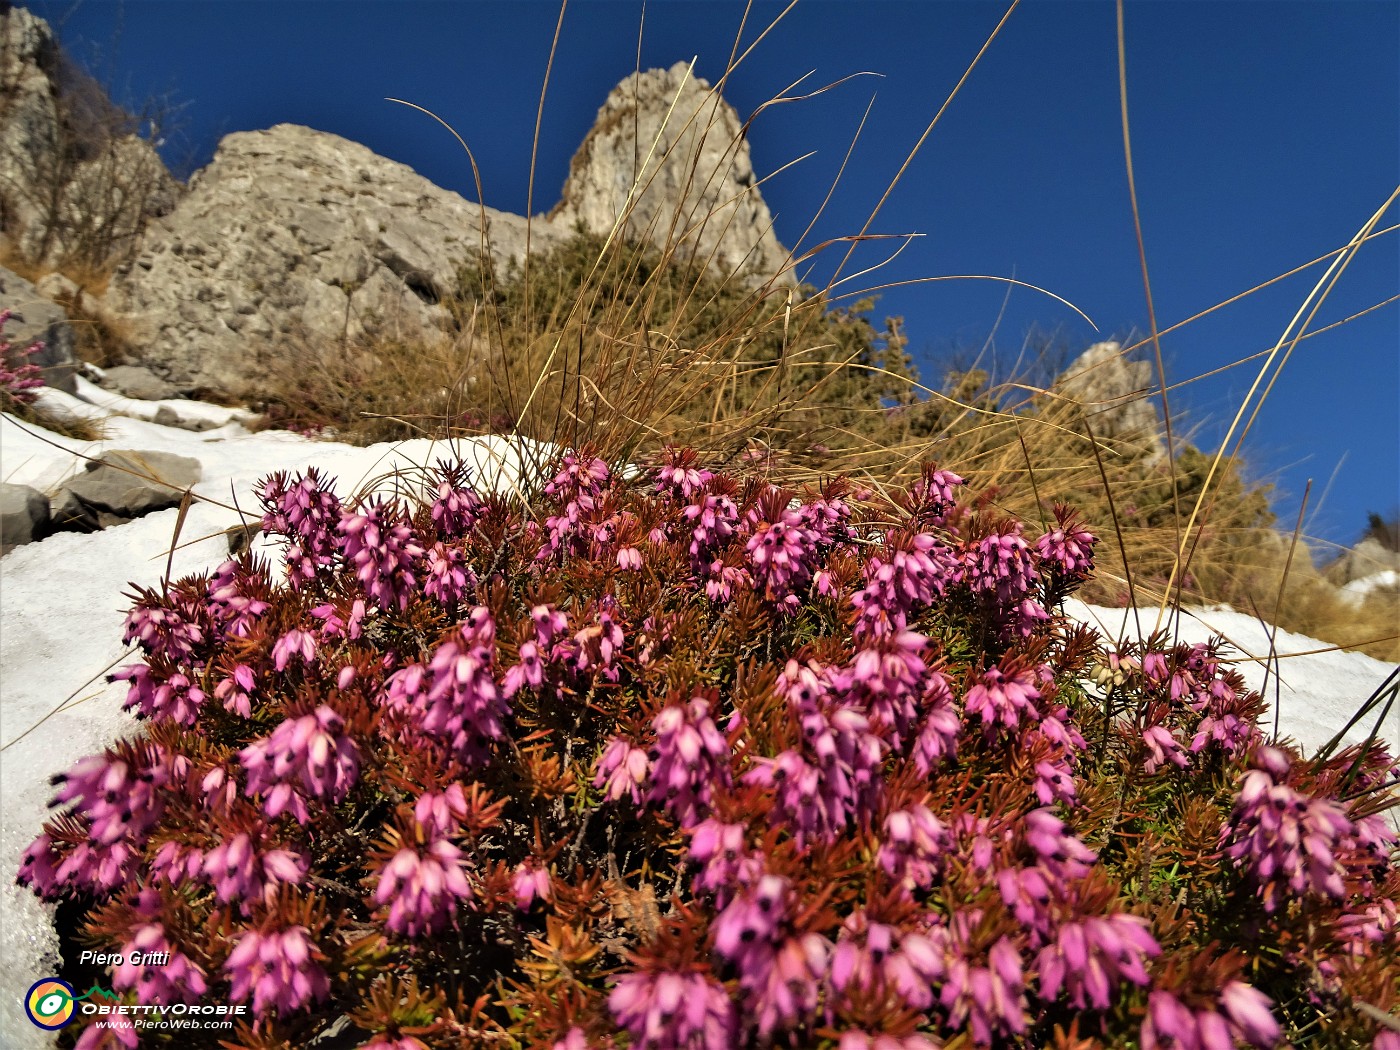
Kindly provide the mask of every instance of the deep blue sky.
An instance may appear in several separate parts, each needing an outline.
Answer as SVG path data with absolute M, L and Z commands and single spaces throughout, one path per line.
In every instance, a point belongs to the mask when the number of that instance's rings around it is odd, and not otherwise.
M 1127 68 L 1137 186 L 1158 321 L 1163 328 L 1344 244 L 1400 183 L 1400 3 L 1388 2 L 1129 2 L 1126 7 Z M 62 40 L 128 103 L 165 92 L 178 104 L 185 133 L 166 144 L 168 160 L 205 164 L 222 134 L 292 121 L 352 138 L 474 199 L 469 166 L 450 136 L 426 117 L 382 99 L 404 97 L 438 113 L 468 140 L 481 167 L 487 205 L 523 213 L 535 112 L 558 7 L 544 2 L 248 2 L 244 0 L 67 0 L 28 5 L 58 26 Z M 1147 331 L 1147 314 L 1131 216 L 1120 133 L 1114 4 L 1033 0 L 1016 11 L 878 217 L 876 232 L 925 234 L 872 281 L 960 274 L 1013 275 L 1070 299 L 1096 321 L 1101 338 Z M 875 106 L 847 173 L 809 243 L 858 231 L 894 172 L 1004 11 L 1001 2 L 815 1 L 798 4 L 731 78 L 725 96 L 745 116 L 808 71 L 811 88 L 860 71 L 878 72 L 815 99 L 767 110 L 749 134 L 756 169 L 763 175 L 811 150 L 817 155 L 765 185 L 780 239 L 791 246 L 821 202 L 872 92 Z M 1400 501 L 1400 310 L 1395 303 L 1300 345 L 1245 446 L 1254 474 L 1278 480 L 1277 512 L 1291 523 L 1307 479 L 1314 478 L 1312 534 L 1350 542 L 1371 510 L 1390 512 Z M 940 362 L 992 340 L 1000 372 L 1009 371 L 1030 330 L 1054 330 L 1076 351 L 1097 335 L 1064 306 L 1028 291 L 1014 291 L 999 324 L 1005 285 L 951 281 L 885 292 L 877 312 L 903 315 L 924 375 L 936 381 Z M 640 2 L 575 0 L 568 10 L 542 125 L 534 202 L 537 213 L 555 203 L 571 157 L 609 89 L 635 66 Z M 1176 384 L 1273 345 L 1323 269 L 1318 266 L 1163 339 L 1169 380 Z M 651 68 L 698 56 L 697 72 L 713 82 L 725 68 L 743 4 L 653 0 L 647 8 L 641 64 Z M 1317 317 L 1318 328 L 1400 293 L 1400 233 L 1365 246 Z M 1256 373 L 1257 363 L 1173 393 L 1206 444 L 1217 440 Z M 782 8 L 760 3 L 751 16 L 745 43 Z

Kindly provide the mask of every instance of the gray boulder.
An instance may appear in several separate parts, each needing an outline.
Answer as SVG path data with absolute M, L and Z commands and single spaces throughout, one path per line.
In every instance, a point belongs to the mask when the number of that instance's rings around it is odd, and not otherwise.
M 681 259 L 691 255 L 725 274 L 745 274 L 754 280 L 766 280 L 784 271 L 788 254 L 774 235 L 773 218 L 757 186 L 748 144 L 737 112 L 704 80 L 690 75 L 686 62 L 667 68 L 631 74 L 609 94 L 585 140 L 575 154 L 560 203 L 550 217 L 569 228 L 579 221 L 592 232 L 607 233 L 626 209 L 628 234 L 661 246 L 682 245 Z
M 107 452 L 97 461 L 89 461 L 86 472 L 65 483 L 63 490 L 83 507 L 94 513 L 101 525 L 127 520 L 179 504 L 186 489 L 200 481 L 201 469 L 198 460 L 168 453 L 145 451 L 116 450 Z
M 138 365 L 118 365 L 103 369 L 100 381 L 102 387 L 127 397 L 153 401 L 180 397 L 178 389 L 155 375 L 149 368 Z
M 0 267 L 0 310 L 9 309 L 12 314 L 2 336 L 13 346 L 21 349 L 36 340 L 44 342 L 43 349 L 27 359 L 42 368 L 46 383 L 71 394 L 76 392 L 75 374 L 77 362 L 74 352 L 75 338 L 73 330 L 62 307 L 40 295 L 34 285 L 7 269 Z M 15 359 L 14 364 L 23 363 Z
M 494 259 L 501 264 L 524 253 L 525 219 L 478 206 L 358 144 L 304 127 L 284 124 L 268 130 L 231 134 L 223 140 L 212 163 L 192 179 L 188 193 L 171 215 L 149 226 L 134 261 L 118 269 L 106 298 L 107 306 L 128 320 L 147 365 L 183 392 L 209 388 L 233 396 L 255 393 L 265 375 L 255 350 L 285 354 L 302 344 L 334 346 L 372 334 L 414 342 L 440 339 L 447 312 L 438 301 L 454 285 L 457 265 L 479 253 L 485 236 Z M 558 235 L 538 219 L 532 242 L 540 250 L 559 240 Z
M 1332 581 L 1340 586 L 1390 571 L 1400 571 L 1400 551 L 1392 550 L 1375 537 L 1366 537 L 1328 566 L 1327 575 Z
M 50 499 L 50 516 L 51 526 L 54 531 L 72 531 L 86 533 L 96 531 L 102 527 L 96 511 L 86 506 L 68 488 L 62 488 Z
M 1165 454 L 1165 443 L 1158 413 L 1148 392 L 1155 385 L 1152 366 L 1149 362 L 1128 360 L 1123 354 L 1121 345 L 1113 340 L 1093 345 L 1070 364 L 1056 382 L 1058 393 L 1081 403 L 1086 418 L 1096 436 L 1117 439 L 1155 458 Z
M 28 486 L 0 482 L 0 554 L 14 547 L 42 537 L 48 529 L 50 514 L 49 501 L 42 493 Z
M 98 86 L 63 55 L 48 24 L 28 11 L 5 4 L 0 7 L 0 232 L 25 258 L 51 264 L 72 260 L 99 269 L 130 251 L 146 218 L 172 209 L 181 190 L 149 143 L 131 133 L 136 121 L 112 104 Z

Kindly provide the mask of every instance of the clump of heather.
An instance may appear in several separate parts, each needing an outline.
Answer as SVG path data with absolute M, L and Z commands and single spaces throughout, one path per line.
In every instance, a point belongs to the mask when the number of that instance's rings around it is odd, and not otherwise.
M 78 908 L 85 946 L 168 954 L 164 967 L 123 962 L 109 983 L 132 1003 L 231 1000 L 251 1008 L 231 1045 L 259 1048 L 337 1045 L 377 1048 L 520 1046 L 694 1050 L 779 1046 L 851 1050 L 926 1050 L 940 1045 L 1177 1048 L 1394 1045 L 1381 1017 L 1400 1000 L 1400 880 L 1388 816 L 1397 769 L 1379 747 L 1310 760 L 1258 728 L 1264 701 L 1246 691 L 1222 644 L 1108 646 L 1064 618 L 1060 603 L 1092 574 L 1096 536 L 1066 507 L 1040 528 L 996 516 L 951 473 L 930 467 L 906 493 L 858 496 L 843 478 L 800 491 L 705 466 L 692 451 L 667 449 L 647 472 L 619 472 L 586 450 L 564 455 L 528 503 L 473 490 L 462 466 L 442 463 L 419 502 L 342 499 L 329 477 L 276 475 L 262 482 L 263 528 L 284 542 L 280 565 L 247 552 L 204 575 L 135 594 L 125 633 L 140 658 L 116 673 L 144 730 L 59 777 L 55 815 L 25 854 L 21 882 Z
M 35 389 L 45 386 L 41 368 L 27 358 L 43 351 L 44 343 L 37 341 L 23 347 L 14 346 L 5 338 L 3 332 L 12 317 L 11 309 L 2 309 L 0 313 L 0 410 L 10 411 L 18 406 L 32 404 L 36 399 Z

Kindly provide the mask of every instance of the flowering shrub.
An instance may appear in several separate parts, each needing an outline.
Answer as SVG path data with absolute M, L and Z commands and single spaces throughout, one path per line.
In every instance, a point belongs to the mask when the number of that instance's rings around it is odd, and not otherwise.
M 38 340 L 25 347 L 16 347 L 4 338 L 4 329 L 12 317 L 12 311 L 4 308 L 0 313 L 0 410 L 11 411 L 19 405 L 32 404 L 36 398 L 35 389 L 45 385 L 40 367 L 32 362 L 24 359 L 42 351 L 45 345 Z
M 230 1047 L 309 1047 L 334 1025 L 335 1045 L 375 1050 L 483 1046 L 713 1050 L 774 1045 L 862 1050 L 922 1050 L 943 1045 L 1179 1048 L 1396 1045 L 1382 1019 L 1400 998 L 1400 879 L 1387 820 L 1392 761 L 1377 749 L 1309 762 L 1259 733 L 1260 696 L 1247 692 L 1218 645 L 1168 645 L 1163 637 L 1109 652 L 1058 607 L 1091 574 L 1095 539 L 1065 507 L 1040 532 L 957 498 L 962 479 L 930 467 L 907 492 L 880 498 L 839 479 L 801 493 L 704 469 L 689 450 L 669 450 L 645 477 L 624 480 L 588 452 L 565 456 L 532 506 L 470 491 L 462 468 L 443 463 L 424 500 L 343 502 L 316 472 L 263 482 L 263 528 L 284 541 L 284 571 L 247 553 L 204 576 L 137 594 L 126 628 L 142 659 L 119 673 L 145 730 L 60 777 L 59 813 L 27 851 L 20 878 L 38 894 L 78 904 L 85 944 L 169 952 L 166 967 L 120 966 L 111 985 L 135 1004 L 212 996 L 251 1007 Z M 132 1035 L 89 1026 L 78 1046 L 131 1045 Z

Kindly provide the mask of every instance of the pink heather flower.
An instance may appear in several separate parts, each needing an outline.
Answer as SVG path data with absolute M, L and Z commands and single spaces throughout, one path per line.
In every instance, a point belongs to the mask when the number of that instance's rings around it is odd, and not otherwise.
M 867 560 L 864 567 L 865 587 L 855 593 L 852 600 L 858 612 L 856 634 L 878 637 L 900 633 L 907 629 L 909 616 L 943 595 L 956 567 L 951 552 L 933 535 L 902 532 L 887 537 L 887 547 Z
M 1093 556 L 1092 549 L 1097 542 L 1097 538 L 1072 519 L 1064 507 L 1056 507 L 1056 515 L 1060 526 L 1041 536 L 1034 546 L 1043 567 L 1050 567 L 1055 575 L 1074 580 L 1086 579 L 1093 571 Z
M 725 604 L 732 600 L 736 590 L 748 589 L 753 583 L 747 570 L 741 567 L 727 564 L 723 559 L 716 559 L 709 564 L 705 587 L 706 596 L 712 603 Z
M 621 571 L 640 571 L 643 566 L 643 559 L 640 550 L 634 546 L 626 546 L 619 549 L 616 556 L 616 564 Z
M 460 821 L 467 815 L 468 807 L 465 792 L 460 782 L 454 782 L 441 793 L 425 792 L 419 796 L 414 808 L 415 819 L 432 838 L 450 838 L 458 834 Z
M 1003 533 L 990 535 L 973 544 L 964 556 L 964 571 L 966 581 L 974 592 L 993 596 L 999 606 L 1006 608 L 1018 603 L 1033 589 L 1038 579 L 1029 546 L 1020 534 L 1020 523 L 1010 523 Z
M 940 671 L 931 671 L 926 678 L 922 703 L 924 717 L 913 743 L 912 756 L 919 775 L 926 777 L 945 760 L 951 761 L 956 755 L 961 722 L 953 705 L 952 693 L 947 678 Z
M 1388 1029 L 1382 1029 L 1377 1034 L 1372 1043 L 1372 1050 L 1400 1050 L 1400 1032 Z
M 735 887 L 747 881 L 744 877 L 752 866 L 754 855 L 747 851 L 745 825 L 737 823 L 723 823 L 712 816 L 690 827 L 689 861 L 701 867 L 693 882 L 694 893 L 714 895 L 716 907 L 722 909 L 728 905 Z
M 1042 805 L 1050 806 L 1057 801 L 1072 805 L 1076 798 L 1076 788 L 1071 767 L 1062 757 L 1052 760 L 1038 761 L 1035 766 L 1036 777 L 1033 783 L 1033 789 Z
M 90 1025 L 83 1030 L 75 1045 L 74 1050 L 138 1050 L 140 1030 L 133 1025 L 129 1027 L 105 1027 L 99 1022 Z
M 1245 775 L 1229 819 L 1221 829 L 1221 842 L 1226 854 L 1257 886 L 1267 912 L 1294 897 L 1309 894 L 1341 900 L 1345 898 L 1344 868 L 1337 855 L 1356 828 L 1339 805 L 1329 800 L 1309 797 L 1280 782 L 1288 773 L 1287 757 L 1270 747 L 1257 748 L 1253 766 Z
M 280 673 L 285 670 L 293 657 L 298 657 L 303 664 L 310 666 L 314 664 L 316 649 L 316 639 L 311 633 L 294 628 L 280 637 L 274 645 L 272 655 L 275 669 Z
M 38 397 L 33 391 L 45 385 L 42 369 L 31 361 L 22 361 L 16 364 L 11 363 L 14 358 L 22 358 L 41 353 L 45 346 L 43 341 L 34 341 L 24 348 L 17 348 L 0 334 L 0 391 L 19 403 L 31 405 Z M 0 310 L 0 333 L 11 318 L 12 310 Z
M 929 889 L 940 866 L 940 860 L 951 848 L 951 839 L 946 828 L 925 804 L 919 803 L 887 814 L 883 827 L 884 833 L 875 862 L 893 879 L 910 891 Z
M 731 779 L 728 742 L 710 717 L 708 701 L 697 697 L 683 704 L 673 704 L 663 709 L 652 721 L 657 737 L 647 801 L 664 805 L 683 827 L 697 823 L 709 808 L 714 789 L 728 787 Z
M 773 819 L 789 826 L 800 849 L 813 837 L 832 843 L 852 818 L 869 819 L 883 793 L 882 763 L 887 747 L 872 730 L 871 721 L 854 706 L 828 703 L 824 708 L 813 703 L 800 713 L 803 735 L 802 750 L 787 749 L 772 759 L 756 755 L 742 780 L 768 788 L 774 800 Z
M 553 896 L 549 870 L 530 857 L 517 866 L 512 877 L 512 888 L 517 909 L 524 911 L 528 911 L 536 899 L 547 901 Z
M 404 845 L 382 868 L 374 897 L 378 904 L 390 906 L 386 925 L 392 932 L 411 938 L 438 932 L 454 924 L 459 902 L 470 902 L 474 897 L 466 876 L 467 863 L 461 850 L 446 838 L 435 838 L 421 850 Z
M 620 977 L 608 997 L 608 1008 L 615 1020 L 632 1037 L 629 1045 L 639 1050 L 729 1050 L 738 1044 L 738 1019 L 735 1007 L 722 986 L 704 973 L 662 972 L 630 972 Z
M 936 524 L 941 523 L 947 511 L 952 508 L 955 501 L 955 488 L 964 484 L 964 479 L 951 471 L 937 469 L 931 464 L 926 464 L 921 477 L 910 486 L 909 491 L 912 511 L 922 520 Z
M 899 1037 L 886 1033 L 871 1034 L 861 1030 L 851 1029 L 842 1033 L 836 1050 L 935 1050 L 940 1045 L 927 1036 L 916 1033 L 903 1037 Z
M 246 637 L 256 622 L 269 609 L 269 603 L 246 593 L 250 589 L 261 586 L 263 582 L 260 574 L 245 570 L 237 561 L 227 560 L 217 568 L 208 585 L 207 606 L 211 616 L 228 636 L 236 638 Z
M 814 1018 L 821 996 L 823 978 L 829 967 L 830 943 L 815 932 L 787 937 L 774 948 L 764 945 L 756 952 L 739 962 L 740 986 L 747 994 L 747 1006 L 755 1018 L 759 1039 L 767 1041 L 774 1032 L 808 1022 Z
M 660 494 L 672 489 L 683 499 L 688 500 L 703 488 L 715 475 L 711 471 L 695 467 L 696 456 L 693 450 L 680 449 L 669 447 L 663 450 L 663 455 L 669 458 L 670 462 L 658 469 L 655 490 Z
M 1264 1050 L 1276 1046 L 1282 1036 L 1281 1029 L 1271 1012 L 1272 1001 L 1244 982 L 1232 981 L 1222 991 L 1220 1001 L 1225 1010 L 1223 1014 L 1211 1009 L 1191 1010 L 1168 991 L 1153 991 L 1149 996 L 1147 1014 L 1140 1031 L 1142 1050 L 1229 1050 L 1239 1041 Z
M 337 543 L 336 531 L 342 512 L 340 501 L 314 467 L 292 482 L 282 473 L 271 475 L 261 482 L 256 491 L 264 510 L 263 527 L 268 533 L 285 536 L 289 542 L 284 556 L 289 584 L 295 589 L 315 579 L 319 570 L 335 563 Z
M 475 765 L 485 761 L 493 743 L 505 735 L 504 723 L 510 712 L 507 699 L 491 674 L 494 655 L 494 625 L 486 607 L 475 608 L 461 629 L 461 641 L 448 640 L 437 647 L 426 668 L 414 663 L 390 676 L 386 693 L 387 706 L 408 716 L 418 731 L 443 741 L 461 761 Z
M 439 602 L 449 609 L 455 609 L 466 597 L 469 591 L 475 588 L 477 581 L 469 568 L 465 566 L 461 550 L 438 543 L 428 550 L 424 585 L 423 590 L 425 595 Z
M 1031 810 L 1023 819 L 1025 842 L 1037 856 L 1039 864 L 1053 876 L 1065 882 L 1085 877 L 1096 860 L 1096 855 L 1075 836 L 1050 808 Z
M 1016 671 L 1009 675 L 994 666 L 982 673 L 978 681 L 969 691 L 964 701 L 964 710 L 967 717 L 978 716 L 985 726 L 992 728 L 1001 726 L 1014 731 L 1024 718 L 1030 721 L 1036 717 L 1036 702 L 1040 697 L 1029 671 Z
M 723 908 L 711 926 L 716 951 L 724 958 L 736 963 L 758 946 L 770 945 L 775 942 L 785 921 L 790 893 L 790 882 L 784 877 L 771 874 L 760 874 Z
M 857 651 L 850 665 L 836 673 L 833 683 L 837 692 L 867 707 L 874 722 L 893 747 L 899 749 L 915 724 L 923 695 L 931 685 L 926 664 L 920 655 L 928 646 L 928 638 L 911 630 L 870 640 L 867 647 Z
M 109 681 L 127 681 L 129 685 L 127 697 L 123 704 L 123 710 L 137 708 L 142 716 L 158 721 L 171 721 L 187 727 L 195 726 L 199 710 L 206 698 L 204 692 L 184 673 L 173 673 L 164 678 L 158 678 L 146 664 L 134 664 L 120 669 L 109 677 Z
M 208 639 L 206 625 L 201 623 L 202 611 L 198 606 L 178 595 L 163 596 L 147 595 L 136 602 L 126 616 L 124 624 L 123 644 L 136 642 L 147 655 L 167 658 L 178 666 L 189 666 L 195 654 Z
M 437 497 L 432 504 L 431 517 L 440 534 L 451 539 L 466 536 L 474 527 L 483 512 L 483 504 L 475 492 L 464 484 L 463 470 L 440 460 L 438 466 L 439 483 L 436 491 Z
M 613 737 L 598 760 L 593 785 L 604 790 L 604 797 L 610 801 L 616 801 L 629 794 L 634 805 L 640 805 L 642 801 L 642 788 L 646 783 L 650 766 L 648 755 L 643 749 L 635 747 L 622 738 Z
M 66 773 L 54 779 L 59 786 L 52 804 L 72 806 L 72 815 L 87 827 L 88 841 L 74 846 L 58 846 L 47 833 L 42 834 L 24 851 L 18 880 L 48 899 L 66 891 L 88 891 L 105 895 L 131 877 L 131 869 L 165 810 L 161 792 L 175 771 L 157 748 L 134 752 L 110 750 L 81 760 Z
M 1165 655 L 1159 652 L 1148 652 L 1143 655 L 1142 664 L 1142 671 L 1151 685 L 1159 685 L 1166 681 L 1169 673 Z
M 112 988 L 117 991 L 133 991 L 139 1004 L 186 1002 L 202 997 L 208 989 L 203 969 L 175 948 L 167 937 L 165 929 L 160 923 L 150 923 L 136 928 L 121 950 L 122 961 L 111 973 Z M 130 960 L 150 953 L 169 953 L 168 961 L 160 965 L 141 965 Z
M 270 904 L 282 884 L 299 884 L 305 878 L 309 865 L 304 856 L 285 849 L 275 849 L 260 853 L 257 845 L 248 833 L 239 833 L 206 854 L 201 865 L 202 872 L 214 889 L 216 898 L 225 903 L 238 903 L 243 905 L 244 914 L 250 914 L 252 904 L 260 899 Z
M 733 536 L 738 516 L 738 510 L 731 498 L 724 494 L 708 493 L 698 502 L 686 506 L 682 512 L 683 517 L 693 524 L 689 551 L 693 565 L 709 562 L 708 554 Z
M 1010 940 L 1004 935 L 992 945 L 984 961 L 970 954 L 972 931 L 981 919 L 980 909 L 953 913 L 947 926 L 937 925 L 929 927 L 928 938 L 943 956 L 944 982 L 939 991 L 940 1002 L 948 1012 L 948 1025 L 955 1029 L 967 1024 L 976 1043 L 990 1046 L 997 1034 L 1020 1035 L 1026 1032 L 1026 1005 L 1022 959 Z
M 356 513 L 344 511 L 338 527 L 345 556 L 369 598 L 382 609 L 406 610 L 416 582 L 414 567 L 425 551 L 415 538 L 411 527 L 398 510 L 382 500 L 376 500 Z
M 785 607 L 795 608 L 798 603 L 795 592 L 810 580 L 820 539 L 816 531 L 806 525 L 800 513 L 782 506 L 783 495 L 775 490 L 749 516 L 748 522 L 752 530 L 745 547 L 747 563 L 756 585 L 770 601 L 783 603 Z
M 539 689 L 544 683 L 544 668 L 540 655 L 540 647 L 535 641 L 522 642 L 519 649 L 519 663 L 508 669 L 502 683 L 502 695 L 509 700 L 523 687 L 528 686 L 533 689 Z
M 311 610 L 311 615 L 323 621 L 321 632 L 323 639 L 332 639 L 345 637 L 352 641 L 360 639 L 362 623 L 366 615 L 366 607 L 363 599 L 357 599 L 351 604 L 349 621 L 343 619 L 336 607 L 329 603 L 318 606 Z
M 387 1033 L 378 1033 L 362 1046 L 359 1050 L 430 1050 L 427 1044 L 412 1036 L 402 1036 L 397 1039 L 390 1039 Z
M 1282 1037 L 1281 1028 L 1272 1013 L 1272 1001 L 1252 986 L 1238 980 L 1227 983 L 1220 994 L 1220 1002 L 1236 1036 L 1254 1047 L 1274 1047 Z
M 246 718 L 252 718 L 252 695 L 256 687 L 256 682 L 252 669 L 240 663 L 234 667 L 231 674 L 216 685 L 214 695 L 226 710 Z
M 343 721 L 333 709 L 322 705 L 313 713 L 282 722 L 271 735 L 254 742 L 239 753 L 240 761 L 247 771 L 246 791 L 249 796 L 262 793 L 264 811 L 270 819 L 289 811 L 303 825 L 310 822 L 310 813 L 305 802 L 309 797 L 336 804 L 344 798 L 359 776 L 359 751 L 354 741 L 342 733 Z
M 1142 734 L 1142 739 L 1149 752 L 1149 756 L 1144 766 L 1144 771 L 1149 774 L 1154 773 L 1165 764 L 1169 763 L 1183 769 L 1188 765 L 1188 758 L 1167 727 L 1160 725 L 1149 727 Z
M 1146 919 L 1121 913 L 1062 923 L 1055 932 L 1054 941 L 1041 949 L 1036 964 L 1040 977 L 1040 995 L 1046 1002 L 1053 1002 L 1064 991 L 1071 1005 L 1079 1009 L 1107 1010 L 1118 986 L 1125 981 L 1144 988 L 1150 982 L 1144 961 L 1160 954 L 1160 947 L 1150 933 Z
M 223 966 L 231 981 L 230 999 L 241 1003 L 252 996 L 254 1015 L 265 1015 L 274 1009 L 280 1016 L 296 1011 L 313 1000 L 320 1001 L 329 996 L 329 981 L 324 970 L 314 958 L 316 948 L 304 926 L 262 932 L 250 930 L 241 936 Z
M 864 909 L 858 909 L 845 919 L 840 937 L 831 955 L 827 980 L 831 987 L 845 1002 L 862 1002 L 881 987 L 892 988 L 910 1009 L 920 1011 L 928 1010 L 934 1003 L 933 987 L 944 977 L 943 959 L 924 932 L 909 932 L 887 924 L 870 921 Z
M 619 669 L 614 662 L 614 657 L 623 651 L 624 635 L 611 610 L 604 608 L 597 612 L 596 621 L 575 632 L 572 661 L 575 670 L 581 674 L 593 673 L 605 681 L 617 681 Z
M 590 1050 L 586 1035 L 583 1029 L 577 1026 L 572 1026 L 564 1036 L 553 1044 L 551 1050 Z
M 149 869 L 152 881 L 164 881 L 173 886 L 177 886 L 198 876 L 202 869 L 204 857 L 202 850 L 184 846 L 173 840 L 161 844 L 151 861 Z

